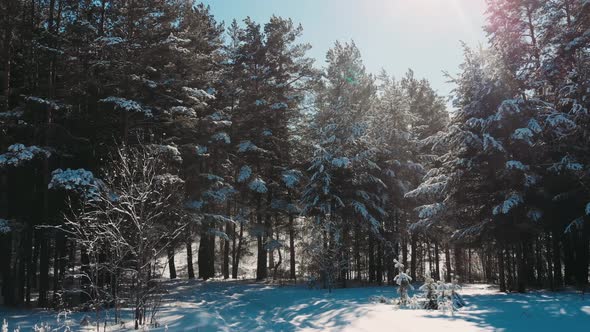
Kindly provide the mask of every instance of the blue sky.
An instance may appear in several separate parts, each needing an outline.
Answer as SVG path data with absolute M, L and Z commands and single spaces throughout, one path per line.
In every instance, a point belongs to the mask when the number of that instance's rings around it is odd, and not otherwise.
M 418 77 L 427 77 L 442 96 L 448 94 L 452 88 L 442 73 L 443 70 L 456 74 L 462 58 L 461 40 L 472 46 L 486 43 L 486 38 L 482 28 L 485 22 L 485 0 L 201 0 L 211 6 L 212 12 L 219 21 L 229 22 L 234 18 L 240 20 L 248 16 L 260 23 L 265 23 L 272 14 L 291 18 L 297 23 L 302 23 L 304 30 L 302 41 L 310 43 L 313 47 L 309 55 L 317 59 L 315 64 L 323 66 L 326 52 L 336 40 L 346 41 L 353 39 L 361 51 L 366 67 L 370 72 L 377 73 L 383 68 L 397 77 L 402 76 L 408 68 L 412 68 Z

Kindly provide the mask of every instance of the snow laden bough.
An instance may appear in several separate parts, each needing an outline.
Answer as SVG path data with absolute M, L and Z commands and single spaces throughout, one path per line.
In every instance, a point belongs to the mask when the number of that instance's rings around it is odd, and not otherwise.
M 52 172 L 52 177 L 48 187 L 50 189 L 59 190 L 63 190 L 76 193 L 83 197 L 90 199 L 97 197 L 99 194 L 101 186 L 101 182 L 95 178 L 93 173 L 84 169 L 79 169 L 75 170 L 69 169 L 63 170 L 61 169 L 57 169 Z
M 0 155 L 0 168 L 5 167 L 18 167 L 30 161 L 34 160 L 38 158 L 48 158 L 52 155 L 48 150 L 35 146 L 26 146 L 22 144 L 14 144 L 9 146 L 7 152 Z

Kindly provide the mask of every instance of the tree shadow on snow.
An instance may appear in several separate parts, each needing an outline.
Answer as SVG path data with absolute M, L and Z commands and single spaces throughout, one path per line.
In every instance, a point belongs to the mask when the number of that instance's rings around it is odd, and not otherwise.
M 475 323 L 479 328 L 505 331 L 553 331 L 557 329 L 565 331 L 582 331 L 590 327 L 590 296 L 572 292 L 545 292 L 540 291 L 524 294 L 513 293 L 509 294 L 500 293 L 469 295 L 462 295 L 468 306 L 460 310 L 452 319 L 460 319 Z M 449 313 L 434 312 L 426 316 L 436 318 L 449 317 Z
M 343 329 L 355 319 L 367 313 L 367 309 L 359 305 L 369 303 L 369 298 L 374 295 L 395 296 L 395 288 L 388 287 L 355 289 L 339 289 L 329 293 L 325 290 L 310 290 L 303 286 L 284 286 L 277 292 L 278 287 L 261 284 L 242 284 L 238 282 L 210 282 L 184 281 L 176 283 L 171 287 L 174 292 L 167 296 L 168 300 L 159 316 L 166 318 L 161 322 L 167 325 L 170 331 L 293 331 L 304 329 L 322 330 L 328 328 L 335 330 Z

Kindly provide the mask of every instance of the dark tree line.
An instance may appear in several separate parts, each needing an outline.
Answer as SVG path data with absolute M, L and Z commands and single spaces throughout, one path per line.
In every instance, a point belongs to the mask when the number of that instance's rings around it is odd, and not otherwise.
M 528 287 L 548 287 L 554 289 L 569 285 L 585 288 L 588 282 L 589 248 L 589 232 L 587 224 L 590 213 L 588 182 L 588 58 L 588 34 L 590 7 L 587 1 L 526 1 L 488 1 L 488 24 L 486 28 L 492 47 L 488 50 L 465 49 L 465 58 L 460 75 L 451 78 L 456 83 L 455 104 L 458 109 L 446 131 L 424 140 L 425 145 L 443 154 L 418 188 L 405 196 L 425 204 L 419 208 L 421 219 L 415 226 L 418 231 L 442 233 L 457 245 L 456 258 L 473 263 L 472 253 L 476 252 L 481 262 L 484 279 L 499 284 L 502 291 L 511 290 L 524 291 Z M 467 271 L 457 270 L 458 275 L 465 276 Z

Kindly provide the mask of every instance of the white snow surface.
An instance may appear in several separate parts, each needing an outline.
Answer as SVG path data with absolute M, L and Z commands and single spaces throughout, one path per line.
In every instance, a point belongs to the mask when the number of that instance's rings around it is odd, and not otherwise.
M 370 301 L 371 296 L 397 297 L 395 286 L 337 289 L 330 293 L 325 290 L 309 289 L 304 286 L 276 286 L 265 284 L 255 284 L 244 281 L 233 282 L 211 281 L 206 282 L 179 280 L 168 282 L 169 293 L 166 297 L 159 318 L 160 326 L 149 331 L 164 331 L 167 325 L 169 331 L 346 331 L 354 332 L 407 331 L 435 331 L 440 332 L 479 331 L 584 331 L 590 324 L 590 297 L 571 291 L 556 293 L 537 291 L 526 294 L 504 294 L 486 285 L 465 285 L 460 292 L 468 304 L 453 315 L 439 311 L 399 309 L 390 304 L 374 303 Z M 21 326 L 21 332 L 42 321 L 55 325 L 57 315 L 53 312 L 0 308 L 0 319 L 6 318 L 10 328 Z M 92 327 L 80 328 L 78 324 L 85 313 L 76 313 L 68 317 L 73 331 L 91 331 Z M 133 328 L 128 311 L 124 326 L 109 327 L 108 331 L 129 331 Z M 94 314 L 88 313 L 91 320 Z

